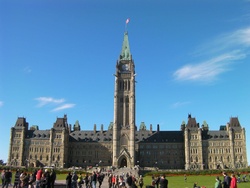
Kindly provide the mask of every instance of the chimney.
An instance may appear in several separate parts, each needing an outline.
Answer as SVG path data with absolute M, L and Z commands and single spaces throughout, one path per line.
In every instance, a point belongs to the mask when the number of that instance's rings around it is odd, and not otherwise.
M 157 132 L 161 131 L 160 130 L 160 126 L 161 125 L 157 124 Z
M 101 133 L 103 133 L 103 124 L 101 124 Z
M 96 124 L 94 124 L 94 134 L 96 134 Z

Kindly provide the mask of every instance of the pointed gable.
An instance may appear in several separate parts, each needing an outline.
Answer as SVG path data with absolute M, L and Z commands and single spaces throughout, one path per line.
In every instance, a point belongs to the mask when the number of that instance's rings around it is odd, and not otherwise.
M 18 129 L 22 129 L 23 128 L 28 129 L 28 122 L 26 122 L 26 118 L 22 117 L 18 117 L 17 122 L 16 120 L 15 128 Z
M 230 119 L 229 126 L 234 129 L 237 130 L 237 129 L 241 129 L 241 127 L 240 123 L 238 119 L 238 117 L 231 117 Z
M 199 128 L 199 124 L 195 121 L 197 120 L 190 115 L 192 114 L 188 114 L 188 121 L 186 127 L 191 130 L 196 130 Z
M 67 118 L 67 114 L 66 116 L 65 114 L 63 118 L 57 118 L 56 122 L 54 123 L 53 128 L 57 129 L 61 129 L 68 128 Z

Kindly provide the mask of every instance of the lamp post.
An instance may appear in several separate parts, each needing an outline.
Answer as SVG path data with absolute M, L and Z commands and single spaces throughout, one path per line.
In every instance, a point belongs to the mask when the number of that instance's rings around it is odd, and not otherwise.
M 102 160 L 100 160 L 99 163 L 100 173 L 102 171 L 101 166 Z
M 85 159 L 84 162 L 85 171 L 87 171 L 87 163 Z
M 26 158 L 25 162 L 26 170 L 29 166 L 29 160 L 27 159 Z
M 157 161 L 155 161 L 155 168 L 157 172 Z

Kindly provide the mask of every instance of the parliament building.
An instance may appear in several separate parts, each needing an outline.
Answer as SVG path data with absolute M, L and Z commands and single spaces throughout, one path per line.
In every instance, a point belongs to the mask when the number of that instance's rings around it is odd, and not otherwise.
M 136 117 L 135 64 L 130 51 L 128 35 L 125 31 L 121 53 L 116 64 L 114 96 L 114 119 L 105 131 L 102 124 L 98 129 L 95 124 L 92 130 L 82 130 L 79 121 L 71 125 L 67 120 L 67 114 L 60 118 L 56 118 L 52 128 L 45 130 L 39 130 L 39 126 L 30 126 L 25 117 L 18 117 L 15 124 L 11 129 L 9 150 L 8 165 L 15 166 L 37 167 L 44 166 L 53 166 L 59 168 L 68 168 L 73 166 L 85 168 L 91 166 L 133 167 L 136 165 L 143 167 L 149 167 L 163 169 L 178 169 L 193 170 L 214 169 L 243 168 L 247 167 L 246 141 L 245 130 L 240 124 L 238 117 L 231 117 L 226 125 L 218 126 L 218 130 L 210 130 L 205 120 L 203 123 L 198 123 L 195 118 L 188 114 L 187 121 L 180 123 L 180 129 L 175 131 L 160 130 L 159 124 L 154 131 L 151 124 L 148 129 L 143 121 L 137 126 L 135 121 Z

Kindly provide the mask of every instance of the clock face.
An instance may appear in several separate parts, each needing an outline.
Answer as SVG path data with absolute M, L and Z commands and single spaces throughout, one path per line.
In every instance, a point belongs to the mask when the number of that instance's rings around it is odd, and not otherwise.
M 128 64 L 124 64 L 123 66 L 122 64 L 122 70 L 124 71 L 128 71 L 129 69 L 129 65 Z

